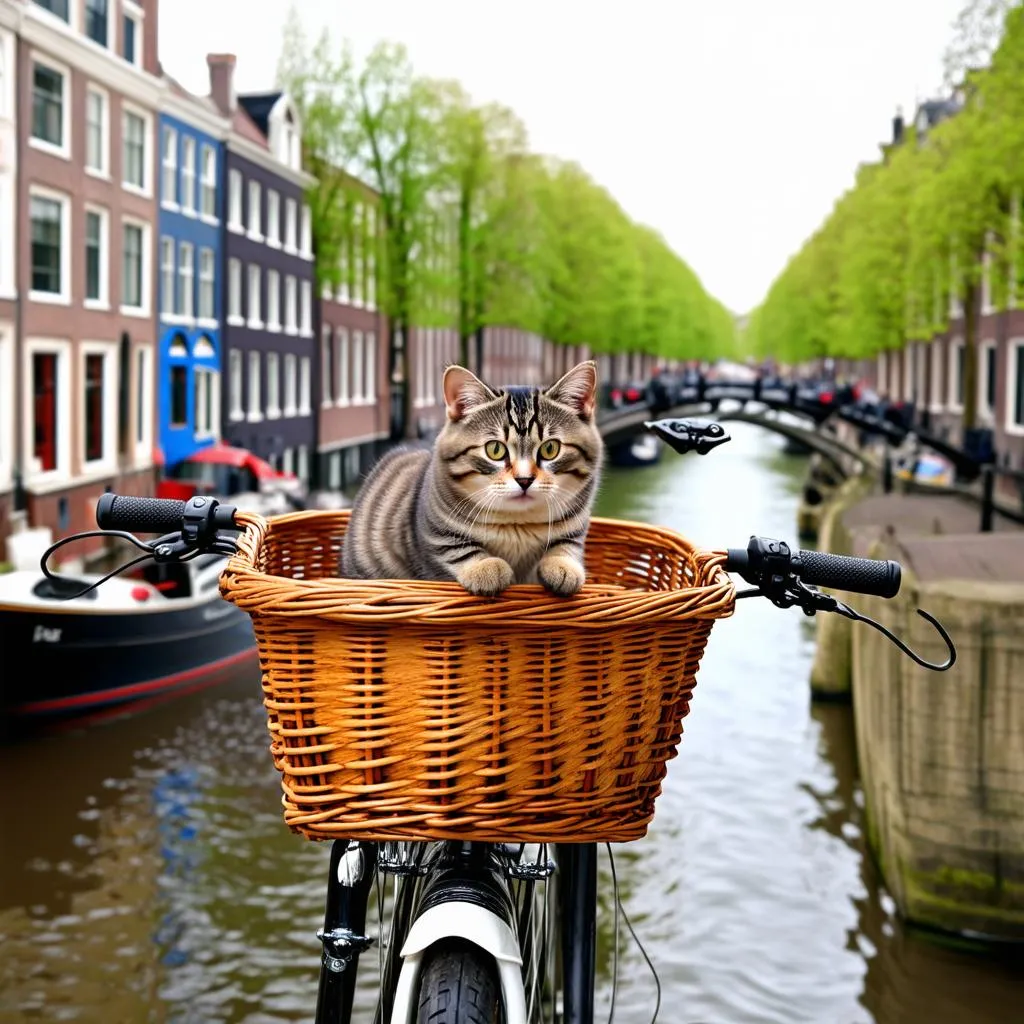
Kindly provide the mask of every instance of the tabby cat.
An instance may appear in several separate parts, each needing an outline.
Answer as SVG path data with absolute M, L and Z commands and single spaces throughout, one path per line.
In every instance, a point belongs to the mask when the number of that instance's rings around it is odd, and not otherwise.
M 360 579 L 389 578 L 456 580 L 472 594 L 494 596 L 513 583 L 541 583 L 552 593 L 569 596 L 584 585 L 583 544 L 598 483 L 604 449 L 595 420 L 597 376 L 594 362 L 580 363 L 547 389 L 527 387 L 492 388 L 461 366 L 448 366 L 442 379 L 447 418 L 431 450 L 396 449 L 383 457 L 372 470 L 356 497 L 341 554 L 341 576 Z

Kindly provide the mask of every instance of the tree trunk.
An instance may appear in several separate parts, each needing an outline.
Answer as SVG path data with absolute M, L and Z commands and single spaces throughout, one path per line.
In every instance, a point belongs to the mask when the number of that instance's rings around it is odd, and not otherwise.
M 414 398 L 411 373 L 410 342 L 410 328 L 408 323 L 402 323 L 402 340 L 401 360 L 403 384 L 403 435 L 405 439 L 415 439 L 419 436 L 415 419 Z
M 977 347 L 979 292 L 977 285 L 972 283 L 965 290 L 963 300 L 964 328 L 963 401 L 962 423 L 964 431 L 972 429 L 977 425 Z

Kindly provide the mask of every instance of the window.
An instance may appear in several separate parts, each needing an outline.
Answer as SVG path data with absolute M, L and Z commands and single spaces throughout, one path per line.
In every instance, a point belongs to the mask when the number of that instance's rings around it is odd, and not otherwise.
M 279 358 L 277 353 L 268 353 L 266 358 L 267 364 L 267 385 L 266 414 L 268 418 L 277 418 L 281 415 L 280 402 Z
M 310 208 L 304 204 L 302 208 L 301 231 L 301 254 L 307 258 L 312 256 L 311 215 Z
M 1009 372 L 1007 382 L 1008 386 L 1007 419 L 1007 425 L 1011 432 L 1017 434 L 1024 433 L 1024 341 L 1018 339 L 1010 342 L 1008 349 Z
M 162 174 L 161 197 L 164 204 L 177 205 L 177 131 L 173 128 L 165 125 L 163 132 Z
M 51 472 L 58 468 L 59 387 L 58 366 L 59 354 L 52 352 L 33 352 L 33 454 L 38 463 L 38 472 Z
M 311 361 L 310 357 L 302 357 L 299 363 L 299 414 L 308 415 L 311 411 Z
M 330 454 L 328 462 L 328 487 L 332 490 L 338 490 L 341 486 L 341 456 L 340 452 L 334 452 Z
M 196 213 L 196 142 L 193 137 L 185 136 L 182 143 L 181 206 L 183 211 L 192 214 Z
M 197 366 L 194 370 L 195 437 L 203 439 L 216 436 L 216 410 L 219 375 L 211 369 Z
M 285 233 L 284 246 L 287 251 L 294 252 L 296 248 L 296 244 L 297 222 L 296 224 L 297 210 L 296 201 L 292 198 L 286 198 L 285 209 L 286 218 L 285 221 Z
M 125 9 L 122 21 L 122 56 L 129 63 L 136 66 L 142 66 L 142 34 L 139 18 L 133 13 Z
M 262 240 L 261 186 L 259 182 L 250 179 L 248 186 L 248 236 L 256 240 Z
M 352 396 L 354 404 L 361 404 L 365 400 L 364 381 L 364 358 L 363 335 L 361 331 L 354 331 L 352 338 L 353 361 L 352 374 Z
M 141 456 L 147 460 L 151 459 L 150 438 L 152 419 L 152 393 L 150 351 L 148 347 L 139 347 L 136 351 L 136 376 L 135 380 L 136 390 L 135 400 L 136 416 L 136 427 L 135 438 L 137 459 Z
M 161 287 L 160 306 L 163 316 L 173 316 L 176 308 L 176 273 L 175 244 L 173 238 L 165 237 L 161 239 Z
M 248 326 L 256 328 L 262 327 L 260 294 L 261 280 L 261 271 L 259 266 L 255 264 L 248 264 L 248 286 L 247 293 L 248 315 Z
M 68 125 L 65 113 L 68 105 L 66 91 L 68 78 L 64 73 L 48 65 L 35 61 L 33 65 L 33 107 L 31 137 L 46 147 L 66 155 L 69 148 L 67 136 Z
M 990 416 L 994 414 L 996 403 L 996 386 L 997 354 L 996 344 L 993 340 L 983 343 L 979 348 L 979 402 L 980 410 Z
M 179 281 L 177 311 L 182 317 L 191 318 L 194 314 L 194 246 L 187 242 L 181 242 L 179 248 L 179 256 L 178 277 Z
M 104 212 L 86 209 L 85 218 L 85 302 L 105 305 L 108 301 L 107 287 L 108 271 L 108 235 L 107 218 Z
M 243 181 L 241 172 L 232 168 L 229 173 L 229 207 L 228 222 L 230 227 L 236 230 L 242 230 L 242 187 Z
M 85 0 L 85 32 L 88 37 L 100 45 L 105 47 L 109 46 L 109 21 L 108 0 Z
M 337 382 L 336 387 L 337 404 L 341 406 L 349 405 L 350 395 L 349 356 L 349 342 L 348 331 L 344 328 L 339 327 L 336 332 L 336 348 L 335 369 Z
M 244 415 L 243 408 L 243 384 L 242 355 L 240 351 L 233 349 L 229 351 L 228 361 L 229 365 L 230 409 L 230 417 L 234 420 L 242 419 Z
M 145 191 L 147 185 L 146 174 L 146 121 L 144 117 L 130 110 L 125 110 L 123 114 L 123 153 L 122 182 L 126 186 Z
M 123 226 L 123 278 L 122 282 L 123 306 L 132 309 L 143 310 L 145 305 L 144 228 L 140 225 L 126 222 Z
M 32 195 L 30 202 L 32 275 L 31 290 L 35 298 L 41 296 L 69 298 L 69 272 L 64 248 L 67 201 L 42 195 Z
M 85 359 L 85 389 L 84 414 L 85 462 L 93 462 L 104 459 L 104 432 L 103 393 L 105 356 L 100 354 L 86 354 Z
M 33 0 L 37 5 L 49 11 L 67 23 L 69 20 L 69 0 Z
M 281 472 L 290 475 L 294 475 L 294 455 L 292 447 L 289 447 L 283 450 L 281 461 Z
M 258 351 L 250 351 L 248 361 L 248 415 L 250 420 L 257 420 L 262 419 L 261 408 L 260 380 L 261 356 Z
M 108 104 L 107 95 L 90 86 L 86 95 L 86 169 L 102 175 L 108 174 L 109 131 L 108 126 Z
M 280 320 L 280 276 L 278 271 L 272 269 L 267 271 L 267 330 L 279 331 L 281 327 Z
M 939 412 L 944 409 L 943 380 L 944 350 L 944 341 L 940 338 L 935 340 L 931 343 L 930 362 L 931 379 L 929 388 L 930 406 L 931 411 Z
M 170 367 L 170 426 L 180 428 L 187 426 L 188 420 L 188 370 L 187 365 L 175 364 Z
M 268 188 L 267 195 L 267 223 L 266 236 L 268 244 L 276 247 L 280 246 L 280 197 L 277 191 Z
M 214 146 L 204 145 L 202 149 L 201 210 L 202 217 L 209 219 L 216 219 L 217 154 Z
M 300 445 L 297 449 L 297 457 L 296 474 L 301 481 L 308 481 L 309 475 L 309 454 L 308 447 L 304 445 Z
M 285 332 L 291 334 L 295 334 L 297 329 L 296 325 L 297 311 L 297 294 L 296 290 L 297 282 L 294 276 L 288 275 L 285 279 Z
M 365 394 L 367 401 L 373 403 L 376 399 L 376 381 L 377 349 L 376 336 L 374 332 L 368 332 L 366 336 L 366 387 Z
M 964 343 L 962 339 L 954 339 L 949 345 L 948 400 L 949 407 L 955 411 L 962 409 L 963 397 Z
M 200 251 L 200 283 L 198 316 L 202 320 L 214 320 L 216 315 L 215 310 L 215 262 L 214 253 L 211 248 L 204 247 Z
M 230 258 L 228 265 L 229 286 L 228 303 L 228 319 L 230 323 L 238 324 L 242 323 L 241 268 L 241 261 L 236 258 Z
M 332 402 L 332 333 L 330 324 L 322 324 L 321 357 L 322 405 L 329 406 Z
M 301 284 L 301 333 L 305 336 L 312 336 L 312 283 L 305 279 Z
M 297 399 L 296 358 L 294 354 L 289 353 L 284 356 L 284 390 L 283 399 L 285 416 L 292 416 L 296 415 Z

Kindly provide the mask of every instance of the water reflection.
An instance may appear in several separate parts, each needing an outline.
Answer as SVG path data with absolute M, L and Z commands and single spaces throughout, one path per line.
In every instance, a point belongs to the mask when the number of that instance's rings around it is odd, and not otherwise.
M 38 1020 L 240 1022 L 309 1021 L 314 1007 L 327 847 L 292 836 L 282 825 L 278 777 L 271 764 L 257 681 L 248 671 L 213 689 L 95 729 L 0 749 L 0 1020 L 14 1024 Z M 901 927 L 863 849 L 860 794 L 849 708 L 810 705 L 807 684 L 816 623 L 803 615 L 750 601 L 711 635 L 679 757 L 672 762 L 654 824 L 646 840 L 614 849 L 622 901 L 659 972 L 663 988 L 661 1021 L 759 1024 L 763 1022 L 993 1024 L 1018 1018 L 1020 968 L 943 947 Z M 752 531 L 792 538 L 802 459 L 781 454 L 775 441 L 736 424 L 733 443 L 704 458 L 667 455 L 656 468 L 608 473 L 599 511 L 673 526 L 707 547 L 742 545 Z M 622 1024 L 647 1024 L 656 999 L 649 969 L 623 926 L 615 1020 Z M 602 977 L 598 1018 L 608 1008 L 613 957 L 611 879 L 602 853 L 599 960 Z M 378 961 L 372 952 L 364 961 L 361 1003 L 371 1004 Z

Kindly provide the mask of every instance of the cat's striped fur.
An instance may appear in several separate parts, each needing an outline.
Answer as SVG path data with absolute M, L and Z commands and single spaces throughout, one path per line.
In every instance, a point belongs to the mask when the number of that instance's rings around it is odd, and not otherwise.
M 601 469 L 603 446 L 595 421 L 597 378 L 594 362 L 581 363 L 547 389 L 521 387 L 491 388 L 461 366 L 448 367 L 442 383 L 448 417 L 431 450 L 396 449 L 378 461 L 357 495 L 342 550 L 341 575 L 351 578 L 401 578 L 457 581 L 473 594 L 497 595 L 512 583 L 541 582 L 555 594 L 574 595 L 584 583 L 583 546 Z

